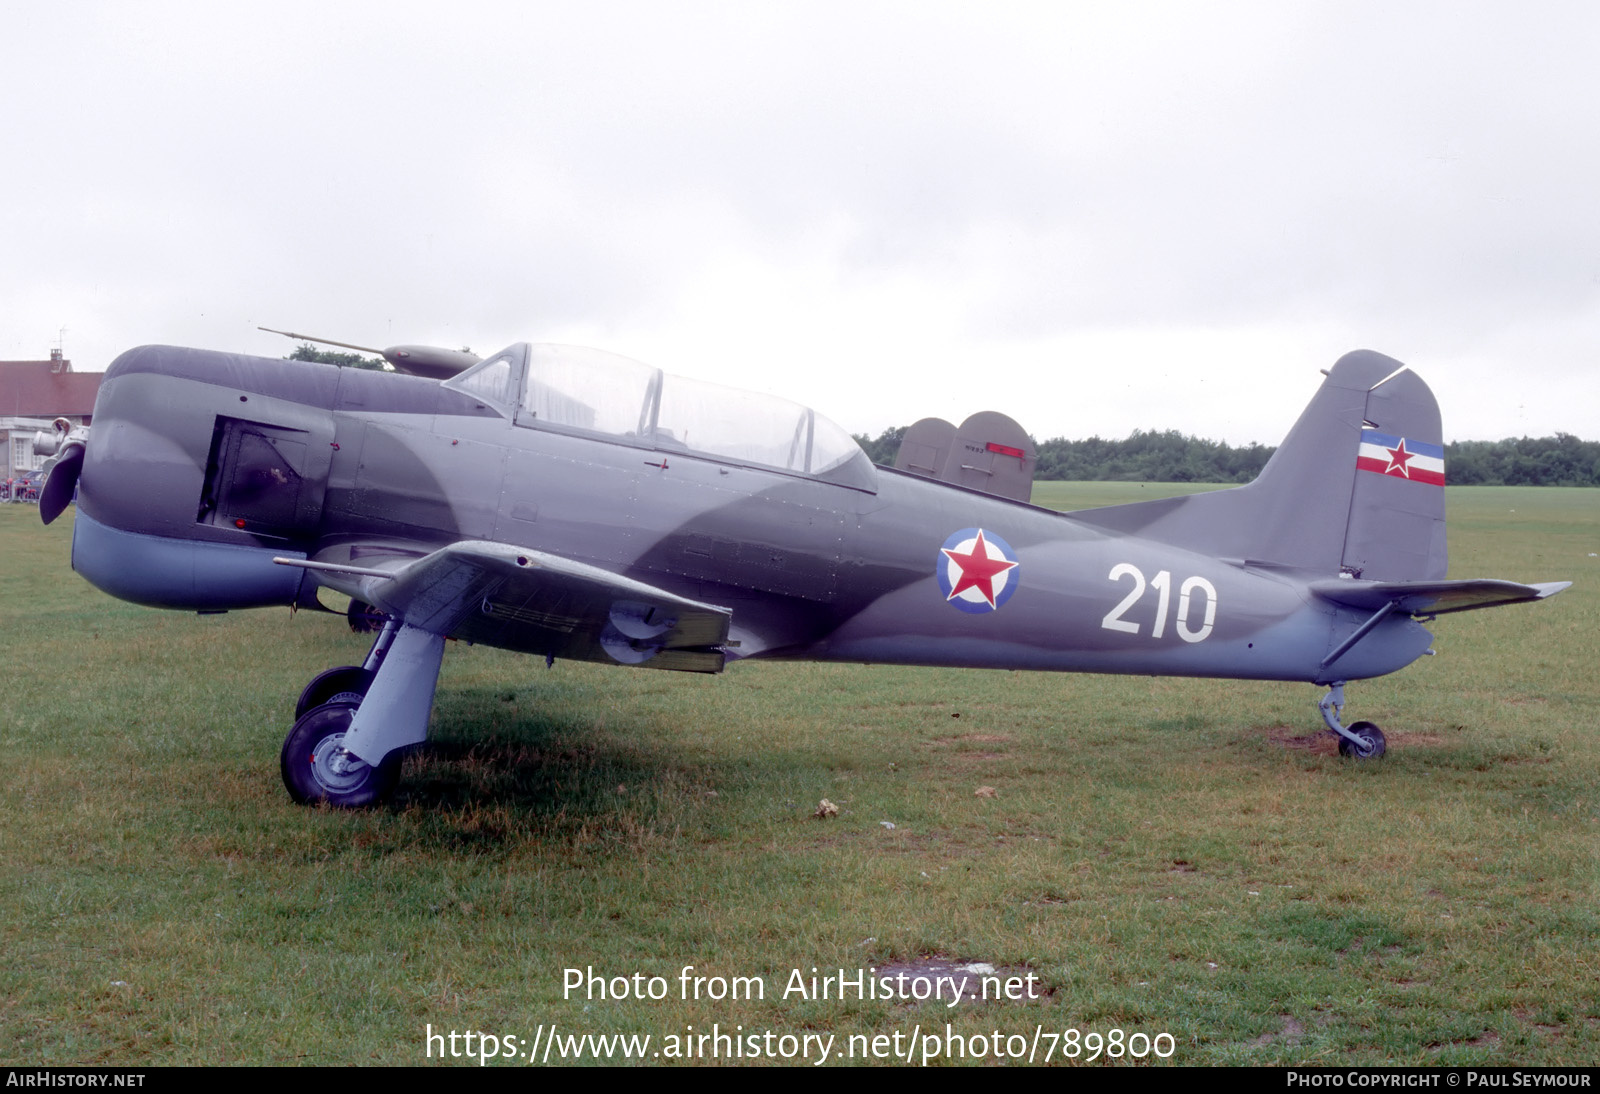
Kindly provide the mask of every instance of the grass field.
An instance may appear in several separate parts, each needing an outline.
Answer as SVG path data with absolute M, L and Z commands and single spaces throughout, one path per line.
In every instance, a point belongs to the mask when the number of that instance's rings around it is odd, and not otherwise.
M 1390 678 L 1351 685 L 1347 715 L 1383 725 L 1391 753 L 1375 764 L 1341 762 L 1316 715 L 1313 686 L 757 662 L 705 677 L 540 661 L 454 644 L 445 658 L 430 750 L 410 761 L 393 807 L 354 815 L 293 807 L 280 784 L 276 759 L 295 695 L 314 672 L 360 659 L 366 645 L 333 618 L 266 610 L 205 618 L 127 606 L 93 590 L 68 569 L 69 519 L 43 529 L 32 506 L 0 506 L 0 750 L 5 814 L 0 837 L 0 1063 L 424 1063 L 425 1032 L 650 1034 L 654 1052 L 688 1031 L 835 1035 L 835 1059 L 851 1035 L 1034 1036 L 1036 1030 L 1169 1034 L 1178 1063 L 1600 1063 L 1600 636 L 1600 491 L 1451 487 L 1452 575 L 1578 582 L 1551 602 L 1441 618 L 1433 656 Z M 930 958 L 986 962 L 1039 977 L 1037 1001 L 942 1004 L 781 997 L 792 973 L 854 971 Z M 563 969 L 663 977 L 664 1000 L 563 998 Z M 1041 500 L 1066 509 L 1157 496 L 1159 485 L 1046 483 Z M 765 999 L 683 1001 L 678 975 L 686 964 L 700 976 L 761 977 Z M 812 816 L 825 797 L 840 815 Z

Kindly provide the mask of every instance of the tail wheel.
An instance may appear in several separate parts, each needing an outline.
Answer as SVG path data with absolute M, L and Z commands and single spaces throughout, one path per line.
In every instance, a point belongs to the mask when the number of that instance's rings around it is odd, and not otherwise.
M 1339 751 L 1341 756 L 1358 759 L 1373 759 L 1383 756 L 1386 750 L 1386 741 L 1381 729 L 1374 723 L 1362 721 L 1349 726 L 1349 731 L 1362 741 L 1360 745 L 1342 736 L 1339 740 Z
M 316 706 L 297 721 L 285 740 L 281 755 L 281 774 L 289 794 L 299 804 L 325 803 L 340 808 L 358 808 L 378 804 L 390 797 L 398 784 L 400 769 L 400 753 L 392 752 L 376 765 L 371 765 L 345 750 L 343 744 L 357 706 L 343 701 Z

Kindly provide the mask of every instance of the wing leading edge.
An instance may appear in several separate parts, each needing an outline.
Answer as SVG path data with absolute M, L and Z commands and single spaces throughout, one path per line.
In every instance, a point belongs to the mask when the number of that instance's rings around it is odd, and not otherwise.
M 412 626 L 440 635 L 547 657 L 617 663 L 680 671 L 719 672 L 723 667 L 731 613 L 727 609 L 694 601 L 603 569 L 533 549 L 489 541 L 469 541 L 450 545 L 419 558 L 379 545 L 339 548 L 348 563 L 327 558 L 311 560 L 275 559 L 280 563 L 315 571 L 326 585 L 362 600 Z

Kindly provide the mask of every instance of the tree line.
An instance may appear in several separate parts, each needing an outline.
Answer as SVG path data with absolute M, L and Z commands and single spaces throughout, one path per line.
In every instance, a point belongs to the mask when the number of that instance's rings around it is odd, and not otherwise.
M 1137 431 L 1121 440 L 1092 437 L 1083 440 L 1053 439 L 1037 444 L 1036 480 L 1244 483 L 1255 479 L 1276 447 L 1256 444 L 1241 447 L 1170 431 Z M 1453 442 L 1445 445 L 1446 481 L 1453 485 L 1511 485 L 1600 486 L 1600 441 L 1589 441 L 1561 432 L 1552 437 Z M 856 439 L 876 464 L 892 465 L 907 427 L 892 427 L 873 439 L 861 434 Z
M 310 343 L 300 343 L 292 353 L 286 355 L 286 359 L 300 361 L 330 364 L 338 366 L 381 371 L 394 371 L 382 359 L 364 355 L 319 349 Z

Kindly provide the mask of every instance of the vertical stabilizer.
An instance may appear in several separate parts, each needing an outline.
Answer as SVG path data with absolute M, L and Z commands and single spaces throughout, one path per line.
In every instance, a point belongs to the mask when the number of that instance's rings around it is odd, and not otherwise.
M 1345 572 L 1382 580 L 1432 579 L 1444 575 L 1443 484 L 1442 446 L 1437 405 L 1425 384 L 1398 361 L 1370 351 L 1357 351 L 1341 357 L 1256 480 L 1240 488 L 1078 512 L 1072 516 L 1108 529 L 1144 536 L 1219 557 L 1258 561 L 1331 575 Z M 1404 439 L 1403 452 L 1389 450 Z

